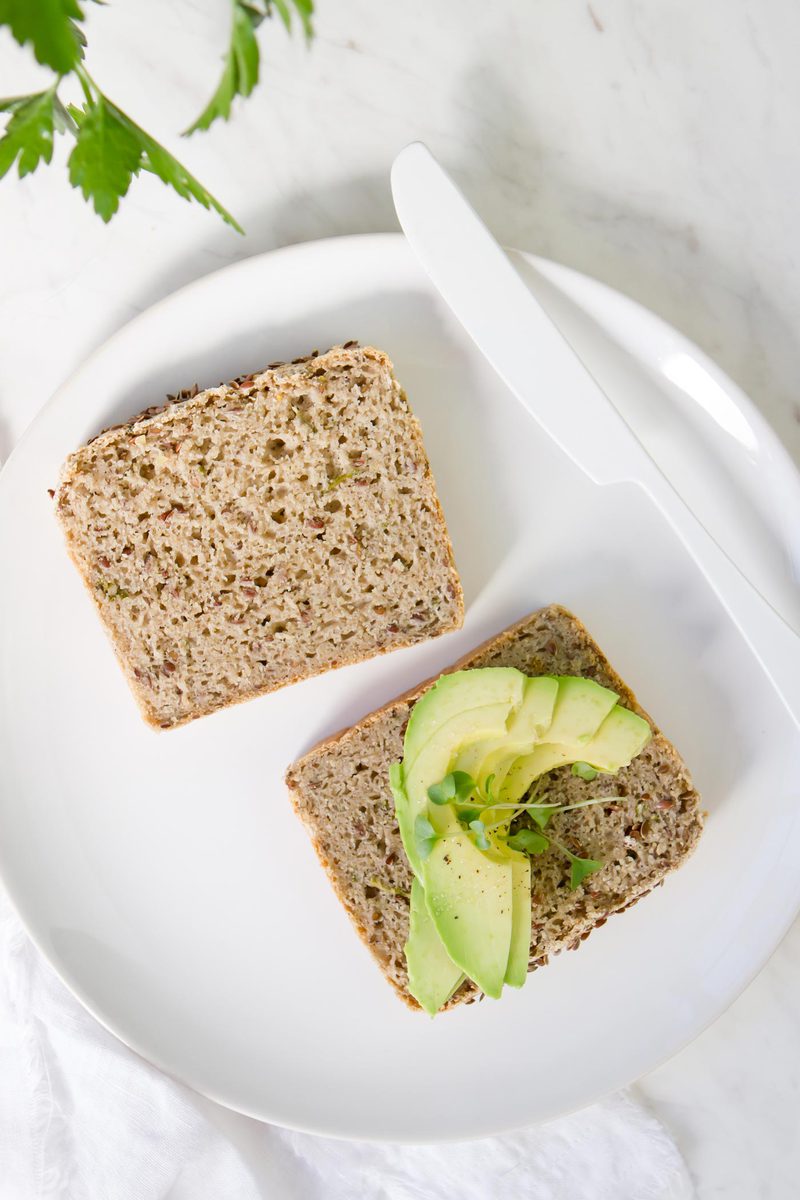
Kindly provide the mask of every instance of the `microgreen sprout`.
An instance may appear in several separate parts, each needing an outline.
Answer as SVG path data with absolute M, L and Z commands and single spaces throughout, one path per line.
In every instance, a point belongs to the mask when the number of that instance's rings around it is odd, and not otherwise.
M 420 859 L 424 861 L 429 857 L 438 838 L 435 830 L 428 818 L 421 814 L 416 817 L 414 828 L 415 846 Z
M 469 824 L 469 828 L 476 836 L 476 845 L 480 850 L 485 851 L 490 850 L 490 843 L 487 834 L 487 828 L 481 819 L 474 819 Z
M 527 828 L 523 828 L 507 839 L 506 845 L 511 849 L 516 850 L 532 855 L 541 854 L 549 848 L 550 840 L 542 834 Z
M 438 783 L 432 785 L 428 789 L 428 797 L 435 805 L 444 805 L 452 802 L 461 803 L 469 800 L 476 788 L 475 782 L 466 772 L 456 771 L 447 775 Z
M 552 846 L 566 856 L 570 862 L 570 889 L 575 890 L 586 877 L 600 869 L 604 865 L 601 861 L 579 857 L 544 831 L 553 815 L 622 799 L 618 796 L 600 796 L 587 798 L 567 805 L 545 800 L 541 778 L 530 788 L 528 801 L 500 802 L 495 791 L 495 774 L 488 776 L 482 787 L 465 771 L 453 771 L 428 788 L 428 797 L 433 804 L 440 807 L 452 804 L 462 828 L 473 835 L 476 847 L 486 853 L 493 845 L 490 835 L 495 834 L 497 840 L 494 844 L 531 855 L 540 855 Z M 419 815 L 415 823 L 415 842 L 421 859 L 427 859 L 437 841 L 459 836 L 454 832 L 439 836 L 427 817 Z M 524 828 L 509 836 L 504 835 L 512 820 L 525 813 L 530 817 L 538 829 Z M 595 769 L 584 763 L 575 763 L 572 773 L 589 781 L 597 776 Z M 487 824 L 484 818 L 487 812 L 503 815 L 499 819 Z
M 580 885 L 587 876 L 601 869 L 604 864 L 600 861 L 578 856 L 571 852 L 567 847 L 551 838 L 551 844 L 565 855 L 569 860 L 571 865 L 570 880 L 570 887 L 573 891 Z

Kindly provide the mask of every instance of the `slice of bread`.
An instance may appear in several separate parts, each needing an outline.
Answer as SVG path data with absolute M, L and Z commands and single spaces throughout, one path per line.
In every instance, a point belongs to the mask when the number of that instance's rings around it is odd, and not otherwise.
M 550 956 L 576 947 L 612 913 L 623 911 L 656 886 L 692 853 L 704 825 L 699 796 L 678 751 L 653 726 L 654 736 L 641 754 L 615 776 L 600 776 L 590 784 L 572 775 L 569 766 L 551 773 L 547 800 L 567 803 L 591 796 L 624 797 L 552 817 L 548 831 L 579 855 L 604 861 L 605 866 L 574 891 L 569 890 L 569 862 L 554 848 L 532 861 L 533 914 L 529 970 L 546 964 Z M 388 778 L 389 764 L 402 758 L 404 730 L 414 701 L 429 687 L 430 681 L 317 746 L 290 767 L 286 779 L 295 809 L 305 823 L 331 883 L 389 982 L 410 1006 L 419 1007 L 408 992 L 404 945 L 408 935 L 411 871 L 400 840 Z M 619 692 L 620 702 L 649 719 L 577 618 L 555 604 L 536 612 L 475 650 L 451 669 L 509 666 L 531 674 L 581 675 Z M 462 985 L 447 1007 L 476 999 L 479 991 L 469 980 Z
M 165 729 L 326 670 L 421 641 L 459 627 L 464 617 L 462 592 L 420 430 L 385 353 L 351 344 L 194 394 L 108 430 L 68 457 L 57 491 L 57 509 L 70 553 L 92 594 L 146 720 Z

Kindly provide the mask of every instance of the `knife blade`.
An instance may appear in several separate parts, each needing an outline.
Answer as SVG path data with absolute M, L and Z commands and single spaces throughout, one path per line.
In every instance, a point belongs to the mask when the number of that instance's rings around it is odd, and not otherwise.
M 800 639 L 713 539 L 655 463 L 519 275 L 515 267 L 455 184 L 424 144 L 416 141 L 401 151 L 392 165 L 391 182 L 395 208 L 404 234 L 438 292 L 508 388 L 563 451 L 599 486 L 630 482 L 642 488 L 675 531 L 751 649 L 794 722 L 800 729 Z

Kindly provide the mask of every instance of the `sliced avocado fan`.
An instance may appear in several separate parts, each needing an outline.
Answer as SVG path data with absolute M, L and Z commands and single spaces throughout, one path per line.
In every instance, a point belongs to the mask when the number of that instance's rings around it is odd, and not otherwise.
M 414 706 L 405 733 L 403 762 L 391 765 L 390 780 L 404 849 L 415 876 L 412 887 L 409 937 L 405 948 L 411 995 L 433 1016 L 467 977 L 489 996 L 499 998 L 504 984 L 520 988 L 527 978 L 531 927 L 531 864 L 528 855 L 505 844 L 514 808 L 540 776 L 563 764 L 584 762 L 600 772 L 613 773 L 629 763 L 644 747 L 652 734 L 647 721 L 619 705 L 617 694 L 591 680 L 571 676 L 531 678 L 512 668 L 488 668 L 456 672 L 442 677 Z M 430 801 L 429 789 L 455 771 L 486 795 L 491 784 L 491 797 L 478 812 Z
M 426 692 L 414 706 L 405 732 L 402 788 L 393 787 L 398 824 L 406 854 L 417 878 L 422 879 L 422 863 L 416 847 L 415 822 L 428 808 L 427 788 L 448 773 L 455 748 L 463 749 L 475 741 L 501 740 L 505 737 L 508 718 L 521 705 L 526 678 L 521 672 L 511 668 L 490 668 L 456 673 L 444 676 Z

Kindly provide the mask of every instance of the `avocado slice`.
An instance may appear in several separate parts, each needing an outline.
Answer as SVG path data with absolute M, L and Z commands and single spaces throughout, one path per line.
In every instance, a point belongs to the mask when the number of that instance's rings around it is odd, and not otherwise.
M 452 673 L 441 677 L 415 704 L 409 720 L 404 739 L 404 762 L 410 766 L 428 741 L 452 718 L 470 709 L 481 708 L 498 703 L 507 703 L 508 713 L 520 707 L 527 677 L 514 668 L 486 668 Z M 453 750 L 458 749 L 458 742 L 454 742 Z
M 603 721 L 618 701 L 618 694 L 598 684 L 592 680 L 579 677 L 565 676 L 558 678 L 558 693 L 553 711 L 552 721 L 546 733 L 545 741 L 551 744 L 579 744 L 589 742 Z
M 504 982 L 508 985 L 517 988 L 522 987 L 526 980 L 528 972 L 531 938 L 532 907 L 531 896 L 531 864 L 528 855 L 505 849 L 503 853 L 509 856 L 512 870 L 512 929 L 509 955 Z
M 504 799 L 511 802 L 521 798 L 536 779 L 559 766 L 579 761 L 586 762 L 599 771 L 613 773 L 630 763 L 649 741 L 652 732 L 646 720 L 620 705 L 615 705 L 590 740 L 586 743 L 560 744 L 544 743 L 535 747 L 529 755 L 519 758 L 508 771 L 503 784 L 502 793 Z
M 558 691 L 558 681 L 552 677 L 525 678 L 522 702 L 509 721 L 505 733 L 498 737 L 488 738 L 460 749 L 454 768 L 468 773 L 483 787 L 488 777 L 493 774 L 495 778 L 495 786 L 499 786 L 508 768 L 515 758 L 530 751 L 549 728 Z
M 584 748 L 581 761 L 586 762 L 600 771 L 614 773 L 631 762 L 640 752 L 652 737 L 651 727 L 645 719 L 620 705 L 616 705 L 602 723 L 591 740 Z
M 526 678 L 522 704 L 509 724 L 508 737 L 513 742 L 539 741 L 546 733 L 553 719 L 555 703 L 559 692 L 559 682 L 557 678 L 548 676 L 542 676 L 533 678 Z
M 398 823 L 406 854 L 416 875 L 421 878 L 423 869 L 416 850 L 414 834 L 416 817 L 427 812 L 429 804 L 427 790 L 430 785 L 439 781 L 449 772 L 458 747 L 474 740 L 503 737 L 511 705 L 504 701 L 456 713 L 441 725 L 422 748 L 409 767 L 404 757 L 401 773 L 394 769 L 402 764 L 393 764 L 390 775 Z
M 508 965 L 512 931 L 512 865 L 507 859 L 481 852 L 464 832 L 437 842 L 424 865 L 424 885 L 426 906 L 446 950 L 453 962 L 490 997 L 500 997 Z
M 540 716 L 546 719 L 549 709 L 550 719 L 539 723 L 540 736 L 531 739 L 527 745 L 511 743 L 511 727 L 517 723 L 517 716 L 510 723 L 504 751 L 502 738 L 483 761 L 477 773 L 482 786 L 490 774 L 494 774 L 494 793 L 502 796 L 505 801 L 518 799 L 526 791 L 534 779 L 561 764 L 584 759 L 583 751 L 575 752 L 575 747 L 589 741 L 617 700 L 617 694 L 591 680 L 578 677 L 564 676 L 528 680 L 529 684 L 546 685 L 538 694 Z M 486 813 L 487 819 L 491 820 L 498 814 Z M 525 731 L 532 732 L 530 725 Z
M 447 1001 L 464 979 L 464 973 L 451 961 L 426 908 L 424 888 L 416 876 L 412 882 L 410 904 L 410 923 L 409 936 L 405 946 L 405 953 L 408 969 L 408 991 L 432 1017 Z
M 506 774 L 501 791 L 501 798 L 507 802 L 514 802 L 522 798 L 536 779 L 559 766 L 572 762 L 585 761 L 582 747 L 560 744 L 556 745 L 545 743 L 534 748 L 531 753 L 516 760 Z

